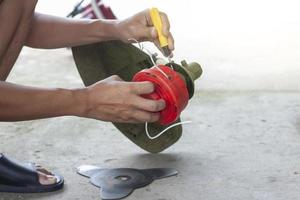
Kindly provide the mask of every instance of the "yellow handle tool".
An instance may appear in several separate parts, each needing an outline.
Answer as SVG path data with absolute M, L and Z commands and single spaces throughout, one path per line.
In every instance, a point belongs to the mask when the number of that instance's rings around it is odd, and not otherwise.
M 164 54 L 164 55 L 168 57 L 171 53 L 170 49 L 168 47 L 168 41 L 167 37 L 163 34 L 162 28 L 162 21 L 159 12 L 160 11 L 156 8 L 151 8 L 150 11 L 150 16 L 153 24 L 156 30 L 157 30 L 159 42 L 161 47 Z

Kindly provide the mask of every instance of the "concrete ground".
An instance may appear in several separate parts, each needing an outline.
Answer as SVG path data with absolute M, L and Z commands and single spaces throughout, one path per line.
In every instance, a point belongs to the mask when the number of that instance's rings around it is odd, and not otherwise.
M 207 89 L 201 86 L 203 79 L 198 81 L 196 94 L 182 115 L 184 120 L 193 120 L 192 124 L 184 126 L 184 134 L 180 141 L 163 153 L 156 155 L 149 154 L 141 150 L 127 139 L 110 124 L 94 120 L 71 117 L 66 117 L 14 123 L 0 123 L 0 142 L 1 152 L 20 160 L 33 161 L 44 165 L 63 174 L 66 180 L 65 189 L 57 193 L 45 194 L 0 194 L 0 200 L 27 199 L 42 199 L 46 200 L 63 199 L 100 199 L 99 189 L 89 184 L 87 179 L 76 174 L 76 167 L 83 164 L 89 164 L 112 168 L 123 167 L 145 168 L 150 167 L 173 167 L 179 171 L 179 176 L 157 181 L 149 186 L 137 190 L 127 199 L 162 200 L 193 200 L 197 199 L 214 200 L 272 200 L 299 199 L 300 189 L 300 93 L 296 90 L 288 90 L 288 86 L 281 90 L 259 90 L 255 87 L 251 90 L 218 90 Z M 25 48 L 8 81 L 29 85 L 49 87 L 81 87 L 82 84 L 71 57 L 70 51 L 63 49 L 46 51 Z M 244 81 L 237 77 L 233 77 L 237 84 Z M 220 77 L 221 83 L 226 84 L 226 80 Z M 214 81 L 208 78 L 206 85 Z
M 180 141 L 161 154 L 151 155 L 141 150 L 128 140 L 109 123 L 73 117 L 66 117 L 15 123 L 0 123 L 0 151 L 19 160 L 36 162 L 58 171 L 65 176 L 66 182 L 64 190 L 57 193 L 26 195 L 0 193 L 0 200 L 27 200 L 31 199 L 52 200 L 60 199 L 85 200 L 93 200 L 100 199 L 99 190 L 88 183 L 87 179 L 76 174 L 76 167 L 83 164 L 90 164 L 113 168 L 120 167 L 144 168 L 149 167 L 173 167 L 179 171 L 179 176 L 157 181 L 149 186 L 135 191 L 127 200 L 281 200 L 300 200 L 300 68 L 300 28 L 299 2 L 294 0 L 278 1 L 258 0 L 246 1 L 229 0 L 193 1 L 176 2 L 169 0 L 138 1 L 132 0 L 123 1 L 109 0 L 109 4 L 120 19 L 148 7 L 156 6 L 169 14 L 176 43 L 175 58 L 201 62 L 205 71 L 202 78 L 197 81 L 195 95 L 182 115 L 183 120 L 191 120 L 195 123 L 184 126 L 184 134 Z M 15 83 L 43 87 L 83 87 L 74 65 L 70 51 L 64 49 L 45 51 L 25 48 L 8 80 Z M 37 7 L 38 11 L 65 16 L 77 0 L 67 1 L 54 0 L 52 1 L 40 1 Z

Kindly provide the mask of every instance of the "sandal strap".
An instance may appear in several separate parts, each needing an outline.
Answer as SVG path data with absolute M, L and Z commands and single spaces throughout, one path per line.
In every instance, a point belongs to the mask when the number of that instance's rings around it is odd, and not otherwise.
M 22 186 L 31 185 L 40 185 L 39 180 L 39 178 L 37 172 L 32 165 L 26 165 L 19 163 L 18 162 L 8 158 L 4 155 L 0 153 L 0 184 L 5 184 Z

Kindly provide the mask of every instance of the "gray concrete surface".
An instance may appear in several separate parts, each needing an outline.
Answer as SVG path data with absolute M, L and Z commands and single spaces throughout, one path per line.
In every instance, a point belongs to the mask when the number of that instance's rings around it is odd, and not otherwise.
M 27 199 L 34 199 L 51 200 L 58 199 L 89 200 L 100 199 L 98 189 L 89 184 L 87 179 L 76 174 L 76 167 L 82 164 L 91 164 L 106 167 L 133 167 L 137 168 L 158 167 L 173 167 L 179 171 L 179 176 L 157 181 L 147 187 L 137 190 L 127 199 L 132 200 L 140 199 L 149 200 L 249 200 L 296 200 L 300 198 L 300 93 L 296 90 L 289 90 L 288 83 L 283 90 L 268 89 L 260 90 L 256 86 L 249 90 L 238 91 L 234 86 L 228 90 L 215 90 L 201 87 L 201 79 L 197 84 L 197 93 L 181 116 L 186 120 L 192 120 L 193 123 L 184 127 L 184 133 L 181 140 L 162 154 L 154 155 L 148 154 L 138 148 L 117 131 L 111 124 L 88 119 L 82 119 L 74 117 L 64 117 L 34 121 L 11 123 L 0 123 L 0 151 L 19 160 L 33 161 L 44 165 L 63 174 L 66 180 L 64 191 L 48 194 L 0 194 L 0 200 Z M 82 85 L 71 58 L 70 52 L 64 49 L 48 51 L 41 51 L 29 49 L 25 49 L 8 81 L 22 84 L 49 87 L 78 87 Z M 239 82 L 243 82 L 243 78 L 233 76 L 232 79 L 239 88 Z M 222 75 L 216 73 L 222 83 L 226 85 L 226 80 L 222 79 Z M 291 83 L 297 83 L 298 79 L 292 79 Z

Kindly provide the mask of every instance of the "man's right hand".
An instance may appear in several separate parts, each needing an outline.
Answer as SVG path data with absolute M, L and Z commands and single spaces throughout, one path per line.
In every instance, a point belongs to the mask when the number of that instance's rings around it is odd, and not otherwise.
M 164 100 L 152 100 L 141 97 L 140 95 L 145 94 L 152 93 L 154 90 L 154 85 L 150 82 L 127 82 L 123 81 L 120 77 L 113 75 L 86 88 L 81 90 L 77 90 L 81 95 L 84 93 L 84 99 L 83 103 L 84 107 L 81 111 L 83 112 L 78 116 L 84 117 L 107 121 L 115 122 L 134 123 L 153 122 L 158 121 L 160 116 L 158 112 L 165 108 L 165 104 Z

